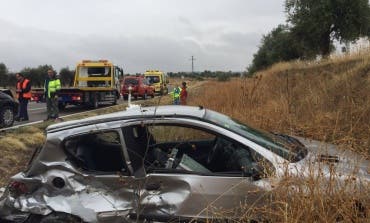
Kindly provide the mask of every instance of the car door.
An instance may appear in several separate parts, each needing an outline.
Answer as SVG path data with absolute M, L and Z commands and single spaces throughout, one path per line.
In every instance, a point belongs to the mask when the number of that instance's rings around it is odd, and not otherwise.
M 262 183 L 263 179 L 255 179 L 251 176 L 243 176 L 242 172 L 235 169 L 222 168 L 216 171 L 217 168 L 209 166 L 207 162 L 208 156 L 212 149 L 217 138 L 225 138 L 231 140 L 227 137 L 213 133 L 199 127 L 194 128 L 188 125 L 171 124 L 167 123 L 164 125 L 156 124 L 148 127 L 150 133 L 153 137 L 155 142 L 154 146 L 148 148 L 147 155 L 150 156 L 151 150 L 155 151 L 158 150 L 163 151 L 164 157 L 168 157 L 167 161 L 153 168 L 153 164 L 145 165 L 146 175 L 138 179 L 138 185 L 141 185 L 138 194 L 138 206 L 136 212 L 136 217 L 150 220 L 167 221 L 176 219 L 209 218 L 238 218 L 246 208 L 251 208 L 261 206 L 268 196 Z M 176 168 L 172 165 L 177 163 Z M 167 147 L 163 145 L 172 145 Z M 155 155 L 152 157 L 161 157 Z M 187 149 L 184 145 L 188 145 Z
M 107 130 L 91 131 L 86 133 L 68 137 L 64 142 L 64 146 L 67 153 L 69 162 L 77 169 L 80 174 L 78 174 L 70 180 L 69 184 L 73 185 L 78 196 L 73 197 L 75 200 L 65 200 L 75 206 L 73 209 L 75 215 L 87 215 L 86 219 L 93 221 L 104 222 L 120 222 L 128 216 L 135 207 L 133 193 L 136 180 L 131 176 L 131 172 L 124 156 L 124 151 L 122 134 L 120 129 Z M 76 207 L 76 197 L 80 200 Z

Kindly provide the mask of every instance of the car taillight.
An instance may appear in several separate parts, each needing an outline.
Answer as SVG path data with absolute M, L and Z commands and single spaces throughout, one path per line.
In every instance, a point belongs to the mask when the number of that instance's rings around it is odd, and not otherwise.
M 79 96 L 72 96 L 72 100 L 75 101 L 80 101 L 81 99 L 81 97 Z
M 24 183 L 15 181 L 9 184 L 9 191 L 14 195 L 19 195 L 24 194 L 28 192 L 28 188 L 27 187 Z

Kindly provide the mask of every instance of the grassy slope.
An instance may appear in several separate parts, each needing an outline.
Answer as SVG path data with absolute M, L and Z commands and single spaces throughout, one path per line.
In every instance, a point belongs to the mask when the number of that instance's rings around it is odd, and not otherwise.
M 189 100 L 191 104 L 204 106 L 227 114 L 242 121 L 263 129 L 318 139 L 336 144 L 343 148 L 354 150 L 370 159 L 370 55 L 368 51 L 366 54 L 355 55 L 318 62 L 298 62 L 277 64 L 267 70 L 260 72 L 255 78 L 235 79 L 228 82 L 212 82 L 201 88 L 195 93 L 191 92 Z M 349 189 L 352 193 L 345 193 L 348 188 L 354 187 L 353 182 L 354 177 L 348 179 L 343 187 L 335 188 L 335 177 L 325 187 L 321 186 L 322 178 L 311 175 L 307 180 L 297 179 L 287 176 L 272 193 L 274 195 L 269 206 L 259 209 L 245 206 L 245 222 L 256 213 L 264 212 L 266 216 L 274 222 L 335 222 L 339 220 L 343 222 L 368 222 L 368 218 L 363 218 L 363 213 L 359 214 L 353 207 L 359 199 L 367 208 L 367 217 L 370 217 L 370 186 L 367 182 L 363 188 Z M 292 192 L 291 187 L 297 188 L 297 192 Z M 332 175 L 335 175 L 335 167 L 333 167 Z
M 227 82 L 213 82 L 196 95 L 191 93 L 191 103 L 195 105 L 200 104 L 212 109 L 220 111 L 240 120 L 264 129 L 308 137 L 340 144 L 369 156 L 370 153 L 370 54 L 359 55 L 337 58 L 317 63 L 302 62 L 277 64 L 268 70 L 260 72 L 255 78 L 237 79 Z

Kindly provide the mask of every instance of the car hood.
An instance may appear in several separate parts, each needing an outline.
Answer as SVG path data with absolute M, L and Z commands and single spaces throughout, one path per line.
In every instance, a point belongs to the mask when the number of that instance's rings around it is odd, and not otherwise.
M 331 144 L 314 140 L 311 140 L 297 137 L 302 144 L 304 144 L 308 151 L 307 156 L 302 160 L 297 163 L 303 168 L 306 173 L 310 171 L 310 168 L 314 168 L 315 172 L 319 171 L 325 174 L 330 175 L 330 173 L 334 173 L 341 178 L 352 177 L 364 179 L 368 182 L 370 182 L 370 162 L 360 155 L 348 149 L 339 149 L 338 146 Z

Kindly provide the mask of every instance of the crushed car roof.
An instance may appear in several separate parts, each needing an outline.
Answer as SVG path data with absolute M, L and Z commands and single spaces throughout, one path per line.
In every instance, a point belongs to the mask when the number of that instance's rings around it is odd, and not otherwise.
M 85 125 L 95 124 L 112 121 L 116 121 L 134 118 L 147 117 L 189 117 L 201 119 L 205 116 L 206 110 L 201 106 L 189 106 L 169 105 L 164 106 L 140 107 L 139 106 L 127 109 L 127 110 L 116 112 L 108 114 L 95 116 L 78 120 L 68 121 L 56 124 L 50 125 L 46 130 L 47 132 L 52 131 L 56 131 L 61 130 L 67 128 L 71 128 L 80 126 Z

